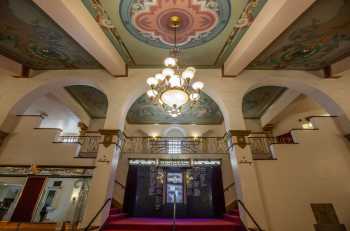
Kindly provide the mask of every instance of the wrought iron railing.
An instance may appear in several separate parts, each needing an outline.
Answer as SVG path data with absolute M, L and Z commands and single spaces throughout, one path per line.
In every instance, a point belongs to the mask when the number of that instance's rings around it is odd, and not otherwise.
M 96 157 L 98 150 L 100 140 L 100 136 L 57 136 L 55 139 L 55 143 L 72 143 L 79 144 L 78 157 L 85 158 L 92 158 Z
M 188 137 L 161 137 L 157 138 L 149 137 L 126 137 L 123 149 L 123 153 L 148 154 L 227 154 L 227 145 L 223 137 L 200 137 L 196 138 Z
M 253 155 L 253 159 L 273 159 L 273 155 L 271 149 L 271 145 L 275 143 L 275 137 L 269 136 L 250 136 L 252 137 L 248 137 L 252 154 Z

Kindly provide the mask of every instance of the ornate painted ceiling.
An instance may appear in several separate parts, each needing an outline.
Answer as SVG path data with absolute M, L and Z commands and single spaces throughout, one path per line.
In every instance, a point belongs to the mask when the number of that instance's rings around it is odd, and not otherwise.
M 175 118 L 172 117 L 162 110 L 162 108 L 157 105 L 153 104 L 151 100 L 145 94 L 138 98 L 133 104 L 129 110 L 127 116 L 127 122 L 131 124 L 197 124 L 201 125 L 212 124 L 221 124 L 223 121 L 223 116 L 218 106 L 209 96 L 204 93 L 201 93 L 200 101 L 191 108 L 188 105 L 184 107 L 183 113 L 179 116 Z
M 68 69 L 83 68 L 87 69 L 96 68 L 101 68 L 99 63 L 91 56 L 75 41 L 48 16 L 30 0 L 0 0 L 0 13 L 1 17 L 0 24 L 0 54 L 8 57 L 33 69 Z
M 106 116 L 108 105 L 108 101 L 105 95 L 100 91 L 93 87 L 82 85 L 74 85 L 72 86 L 65 87 L 65 88 L 68 92 L 82 107 L 89 115 L 92 119 L 105 118 Z
M 250 64 L 248 68 L 253 69 L 286 69 L 309 70 L 316 70 L 321 69 L 350 55 L 350 0 L 318 0 L 300 17 L 276 40 L 261 54 Z
M 237 0 L 233 1 L 229 0 L 81 0 L 99 25 L 130 67 L 158 67 L 162 65 L 163 60 L 168 54 L 168 49 L 174 42 L 173 32 L 168 27 L 168 18 L 173 15 L 180 16 L 182 20 L 182 24 L 177 31 L 177 42 L 182 50 L 181 61 L 189 65 L 193 65 L 199 67 L 219 67 L 223 63 L 242 37 L 264 5 L 267 0 Z
M 244 96 L 243 103 L 243 114 L 246 119 L 257 119 L 261 117 L 265 112 L 283 93 L 286 89 L 287 88 L 271 86 L 267 86 L 265 87 L 261 87 L 253 90 Z

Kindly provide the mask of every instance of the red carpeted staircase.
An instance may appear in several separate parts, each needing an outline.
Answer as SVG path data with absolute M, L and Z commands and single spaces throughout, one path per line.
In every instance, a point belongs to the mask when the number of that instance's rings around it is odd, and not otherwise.
M 154 218 L 149 218 L 129 217 L 119 209 L 112 208 L 109 217 L 106 222 L 102 230 L 107 231 L 134 231 L 138 230 L 159 231 L 172 231 L 172 219 Z M 202 218 L 198 219 L 196 218 L 176 219 L 176 231 L 246 231 L 239 217 L 238 211 L 235 210 L 224 215 L 224 219 L 206 219 Z

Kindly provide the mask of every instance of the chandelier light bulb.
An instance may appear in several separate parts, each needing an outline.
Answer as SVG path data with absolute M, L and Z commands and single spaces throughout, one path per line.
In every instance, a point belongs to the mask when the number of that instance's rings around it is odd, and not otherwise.
M 182 86 L 181 79 L 178 75 L 172 75 L 169 80 L 170 87 L 174 88 L 176 87 L 180 87 Z
M 165 77 L 162 73 L 157 73 L 155 76 L 155 77 L 158 81 L 162 81 L 166 78 Z
M 204 85 L 203 82 L 197 81 L 198 82 L 194 82 L 192 85 L 192 88 L 195 90 L 199 90 L 203 89 Z
M 148 85 L 152 87 L 152 86 L 156 86 L 158 84 L 158 80 L 157 79 L 153 77 L 149 77 L 146 82 L 147 82 Z
M 162 73 L 164 76 L 165 77 L 171 76 L 174 75 L 174 70 L 170 68 L 166 68 L 164 69 L 163 69 Z
M 173 57 L 167 57 L 164 61 L 164 65 L 167 67 L 175 67 L 177 63 L 177 59 Z
M 194 67 L 189 67 L 187 68 L 186 68 L 182 74 L 182 77 L 187 80 L 190 80 L 194 77 L 196 70 Z
M 190 100 L 193 101 L 198 101 L 200 97 L 200 94 L 198 93 L 194 93 L 190 94 Z
M 148 97 L 153 98 L 157 96 L 158 94 L 159 93 L 155 90 L 151 90 L 153 89 L 147 91 L 147 93 Z

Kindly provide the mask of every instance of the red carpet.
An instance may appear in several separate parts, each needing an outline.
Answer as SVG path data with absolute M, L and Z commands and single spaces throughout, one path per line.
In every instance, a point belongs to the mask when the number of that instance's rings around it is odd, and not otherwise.
M 102 230 L 107 231 L 133 231 L 139 230 L 160 231 L 172 231 L 172 219 L 154 218 L 142 218 L 128 217 L 117 209 L 111 209 L 110 217 L 108 219 Z M 238 215 L 235 211 L 234 213 L 226 214 L 224 219 L 198 219 L 192 218 L 180 219 L 176 219 L 176 231 L 246 231 L 240 220 Z

